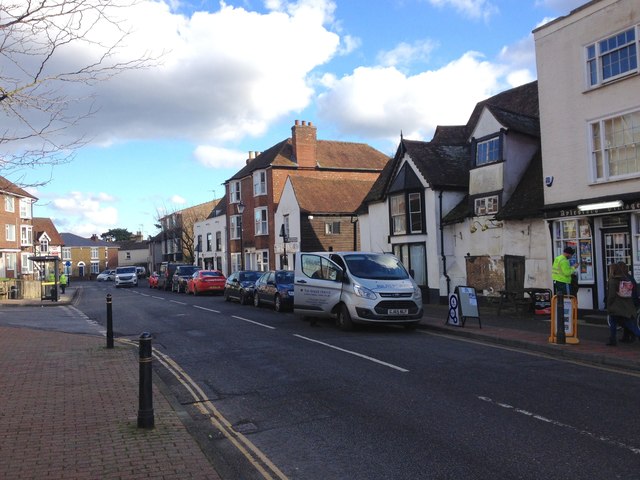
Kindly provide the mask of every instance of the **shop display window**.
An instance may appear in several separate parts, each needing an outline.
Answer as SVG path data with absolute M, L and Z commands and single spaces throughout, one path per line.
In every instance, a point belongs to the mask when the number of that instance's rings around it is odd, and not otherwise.
M 594 280 L 593 247 L 593 241 L 591 227 L 587 219 L 573 219 L 569 220 L 558 221 L 554 223 L 554 242 L 555 256 L 560 255 L 565 247 L 569 246 L 573 248 L 576 253 L 570 260 L 571 264 L 574 265 L 579 262 L 580 266 L 578 270 L 578 280 L 581 282 L 590 282 Z

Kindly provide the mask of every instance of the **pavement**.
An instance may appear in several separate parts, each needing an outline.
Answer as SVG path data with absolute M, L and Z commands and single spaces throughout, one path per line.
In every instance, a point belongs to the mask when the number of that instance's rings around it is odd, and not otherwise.
M 0 327 L 0 479 L 220 479 L 211 462 L 187 430 L 188 416 L 160 379 L 153 374 L 153 398 L 154 428 L 138 428 L 139 390 L 139 359 L 137 345 L 116 339 L 114 349 L 107 349 L 105 337 L 45 331 L 25 328 Z M 615 347 L 605 345 L 608 334 L 605 316 L 585 315 L 578 320 L 577 336 L 579 343 L 562 345 L 549 342 L 551 327 L 548 317 L 507 311 L 499 316 L 493 308 L 479 308 L 480 318 L 468 318 L 464 327 L 446 325 L 448 306 L 427 305 L 419 329 L 434 333 L 463 337 L 471 341 L 483 341 L 509 348 L 516 348 L 554 357 L 632 372 L 640 372 L 640 341 Z M 70 286 L 58 301 L 1 300 L 0 309 L 29 305 L 47 306 L 71 304 L 82 287 Z

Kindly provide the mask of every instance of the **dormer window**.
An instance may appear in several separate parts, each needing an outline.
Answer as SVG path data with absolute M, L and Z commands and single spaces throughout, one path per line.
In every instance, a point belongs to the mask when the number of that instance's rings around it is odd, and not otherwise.
M 476 142 L 475 163 L 478 166 L 496 162 L 501 160 L 501 145 L 500 136 L 499 136 Z
M 486 197 L 480 198 L 475 199 L 474 204 L 474 211 L 476 216 L 489 215 L 498 213 L 499 200 L 497 195 L 494 195 Z

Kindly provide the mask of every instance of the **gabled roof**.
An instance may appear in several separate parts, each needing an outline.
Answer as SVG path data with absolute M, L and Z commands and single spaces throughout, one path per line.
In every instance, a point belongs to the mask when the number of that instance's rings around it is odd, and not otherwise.
M 453 189 L 468 188 L 469 176 L 469 165 L 470 146 L 465 144 L 451 145 L 402 139 L 401 143 L 404 148 L 432 189 Z
M 70 233 L 61 233 L 60 235 L 66 247 L 105 247 L 118 248 L 118 245 L 112 242 L 108 242 L 98 239 L 94 240 L 91 238 L 86 238 Z
M 5 178 L 0 175 L 0 192 L 12 194 L 21 197 L 31 198 L 32 199 L 37 200 L 37 197 L 35 197 L 23 189 L 19 187 Z
M 109 244 L 112 246 L 118 246 L 120 250 L 145 250 L 149 249 L 147 241 L 138 242 L 133 240 L 124 241 L 118 242 L 114 245 L 114 243 Z
M 61 236 L 50 218 L 38 217 L 32 217 L 32 225 L 34 234 L 34 238 L 38 241 L 43 233 L 46 233 L 50 240 L 50 245 L 63 245 L 63 240 Z
M 511 196 L 509 200 L 499 211 L 496 215 L 496 219 L 501 220 L 543 217 L 544 198 L 543 185 L 543 174 L 541 152 L 539 149 L 531 160 L 518 185 Z
M 318 140 L 316 156 L 318 169 L 344 170 L 381 171 L 389 161 L 389 157 L 367 144 L 361 143 Z M 253 159 L 249 160 L 247 164 L 227 181 L 240 179 L 249 176 L 253 171 L 265 169 L 271 166 L 296 169 L 298 164 L 294 161 L 293 141 L 289 138 L 276 144 L 258 155 Z
M 225 195 L 224 197 L 220 198 L 214 206 L 207 218 L 208 219 L 214 218 L 220 216 L 225 216 L 227 207 L 227 199 Z
M 305 213 L 326 214 L 348 214 L 355 213 L 375 182 L 366 180 L 350 180 L 337 178 L 331 179 L 320 179 L 311 177 L 291 176 L 289 178 L 292 185 L 300 210 Z
M 513 130 L 522 133 L 539 138 L 540 136 L 540 127 L 539 118 L 513 112 L 494 106 L 487 106 L 488 109 L 500 124 L 509 130 Z

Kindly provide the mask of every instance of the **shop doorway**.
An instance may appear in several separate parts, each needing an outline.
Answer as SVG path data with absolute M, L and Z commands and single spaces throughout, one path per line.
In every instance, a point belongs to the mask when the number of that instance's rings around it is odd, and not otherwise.
M 525 257 L 521 256 L 505 255 L 504 259 L 505 275 L 505 289 L 508 291 L 519 291 L 524 288 L 525 270 Z
M 603 256 L 605 269 L 604 274 L 604 281 L 606 286 L 608 279 L 609 265 L 622 261 L 632 270 L 632 252 L 631 237 L 628 228 L 617 228 L 602 230 L 602 234 Z

